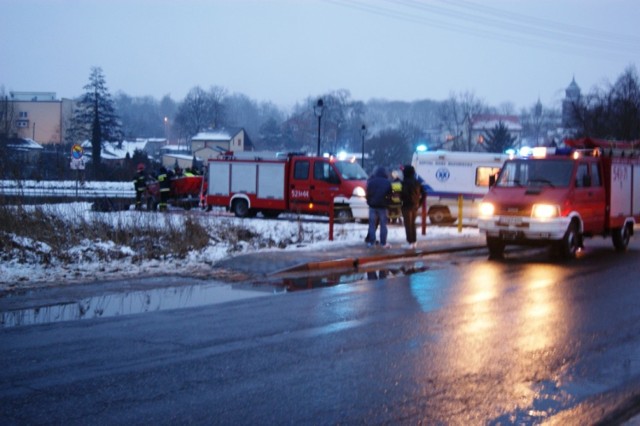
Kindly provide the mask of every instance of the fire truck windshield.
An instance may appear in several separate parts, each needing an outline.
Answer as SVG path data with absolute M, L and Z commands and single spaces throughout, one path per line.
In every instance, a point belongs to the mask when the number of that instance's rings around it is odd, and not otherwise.
M 516 159 L 508 160 L 503 166 L 495 186 L 504 187 L 544 186 L 557 187 L 565 187 L 569 186 L 574 162 L 569 159 Z
M 335 161 L 335 165 L 343 179 L 348 180 L 367 180 L 367 174 L 361 167 L 357 162 L 341 161 Z

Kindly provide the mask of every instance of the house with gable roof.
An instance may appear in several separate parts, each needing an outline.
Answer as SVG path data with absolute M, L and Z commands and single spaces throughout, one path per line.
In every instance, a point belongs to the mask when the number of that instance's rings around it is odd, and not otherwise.
M 253 144 L 246 132 L 243 128 L 221 128 L 219 129 L 212 129 L 201 132 L 191 138 L 191 153 L 196 157 L 206 162 L 208 159 L 215 158 L 222 153 L 231 151 L 235 152 L 250 151 L 254 150 Z
M 37 169 L 44 149 L 42 145 L 30 138 L 16 137 L 10 137 L 5 140 L 5 146 L 6 150 L 3 154 L 7 157 L 0 159 L 0 163 L 4 163 L 0 170 L 0 176 L 6 178 L 11 177 L 9 168 L 15 166 L 19 169 L 22 177 L 29 177 L 33 176 Z

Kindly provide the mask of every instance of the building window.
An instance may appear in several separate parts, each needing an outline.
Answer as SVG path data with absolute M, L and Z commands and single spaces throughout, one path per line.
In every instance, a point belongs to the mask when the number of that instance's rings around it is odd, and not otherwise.
M 28 128 L 29 126 L 29 121 L 27 120 L 17 120 L 16 123 L 16 127 L 21 128 Z
M 28 117 L 28 112 L 26 111 L 21 111 L 18 113 L 18 117 L 24 119 Z

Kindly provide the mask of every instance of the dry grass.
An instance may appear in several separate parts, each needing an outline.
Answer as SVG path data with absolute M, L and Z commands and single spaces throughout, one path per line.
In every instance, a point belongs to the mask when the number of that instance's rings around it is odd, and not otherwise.
M 120 213 L 95 214 L 88 217 L 81 213 L 62 214 L 49 206 L 45 208 L 41 206 L 32 207 L 0 205 L 0 251 L 6 253 L 32 249 L 33 244 L 27 244 L 28 240 L 45 244 L 50 255 L 62 259 L 69 256 L 68 251 L 87 241 L 97 244 L 111 243 L 115 246 L 129 247 L 138 259 L 161 259 L 169 256 L 183 258 L 189 251 L 201 249 L 209 244 L 211 236 L 206 228 L 194 219 L 187 217 L 182 221 L 173 221 L 166 217 L 155 215 L 152 219 L 146 218 L 144 214 L 130 216 Z

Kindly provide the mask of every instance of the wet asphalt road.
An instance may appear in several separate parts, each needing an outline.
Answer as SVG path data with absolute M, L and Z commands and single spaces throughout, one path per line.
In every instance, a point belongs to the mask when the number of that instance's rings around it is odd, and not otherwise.
M 640 394 L 640 267 L 640 244 L 637 237 L 628 253 L 614 253 L 609 240 L 591 240 L 579 259 L 565 264 L 549 262 L 544 254 L 534 251 L 508 253 L 506 261 L 489 262 L 483 252 L 428 257 L 423 271 L 375 280 L 379 273 L 371 270 L 370 279 L 327 288 L 254 298 L 222 304 L 123 316 L 0 329 L 0 415 L 3 424 L 340 424 L 539 424 L 591 424 Z M 635 412 L 633 403 L 625 408 L 627 413 Z

